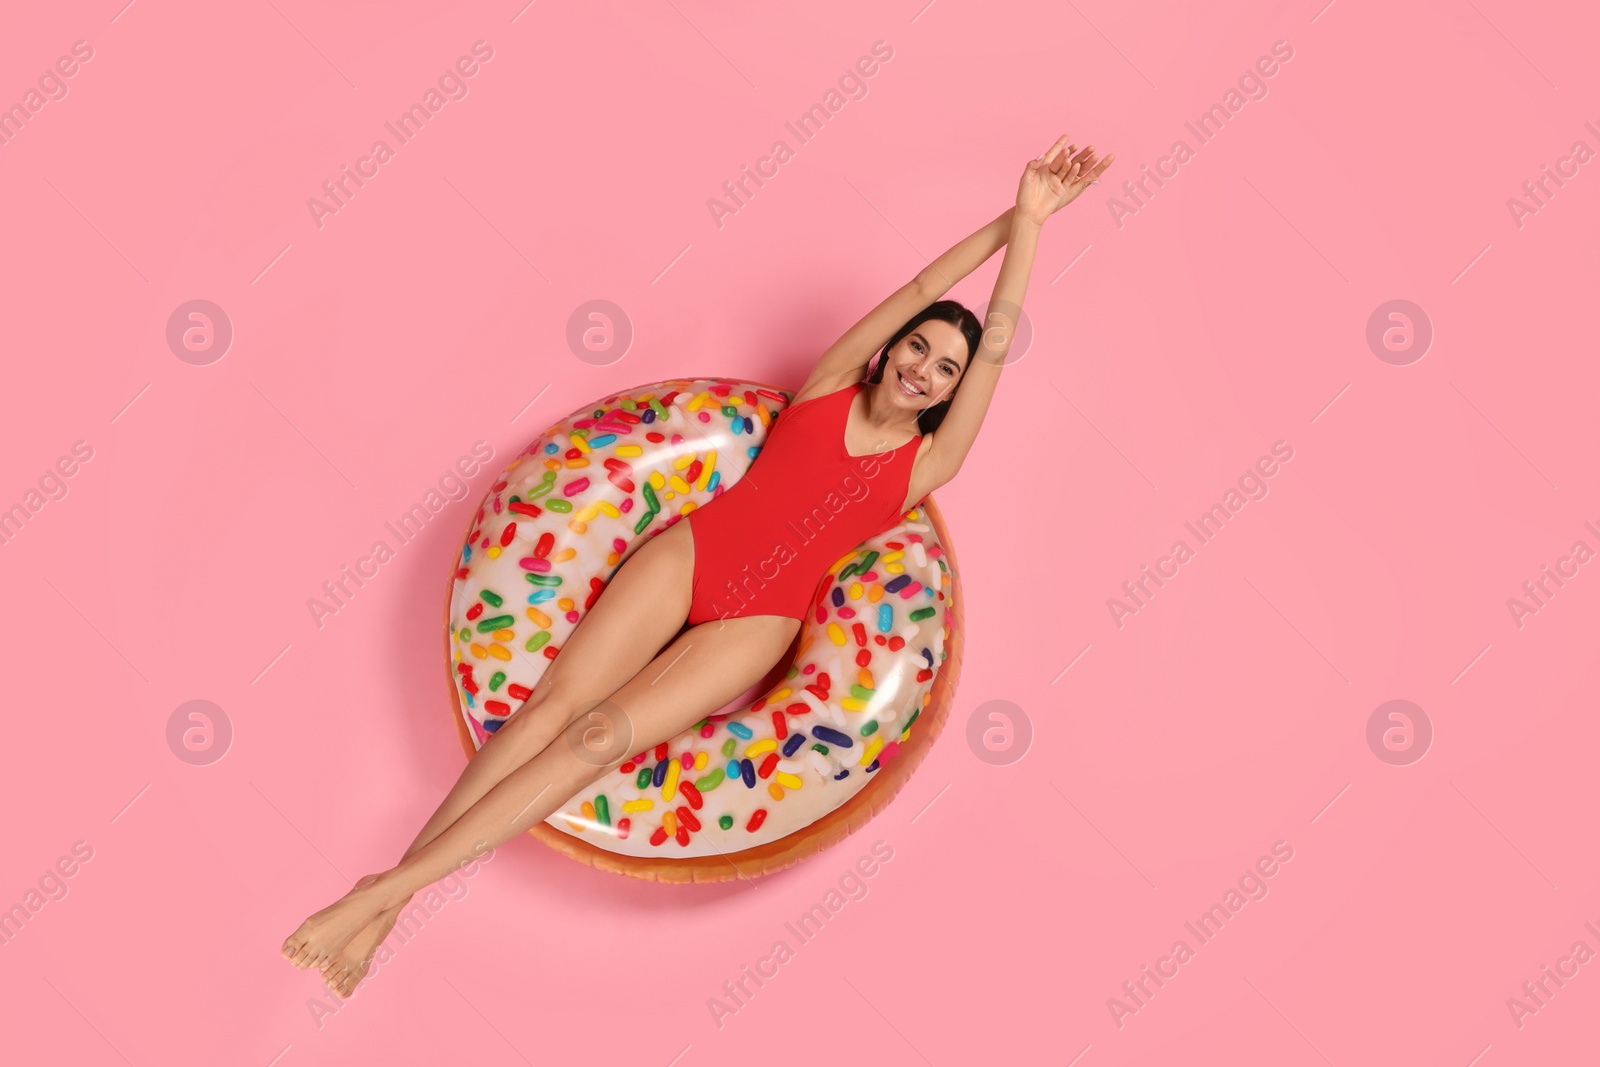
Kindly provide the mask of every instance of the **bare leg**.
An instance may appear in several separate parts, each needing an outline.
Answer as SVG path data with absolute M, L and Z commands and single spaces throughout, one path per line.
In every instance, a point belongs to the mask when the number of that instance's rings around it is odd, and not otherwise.
M 552 744 L 507 776 L 438 836 L 389 871 L 361 883 L 338 902 L 308 918 L 293 937 L 315 963 L 338 951 L 371 921 L 478 854 L 521 833 L 551 815 L 582 788 L 638 750 L 671 739 L 760 680 L 792 642 L 800 621 L 774 615 L 705 623 L 686 632 L 611 697 L 612 710 L 632 728 L 633 742 L 605 766 L 595 766 L 566 744 Z
M 689 608 L 693 567 L 693 540 L 688 526 L 680 522 L 642 545 L 619 570 L 539 680 L 532 695 L 474 755 L 456 783 L 404 853 L 406 859 L 435 838 L 498 783 L 555 739 L 577 716 L 606 697 L 645 666 L 681 628 Z M 404 905 L 404 901 L 379 917 L 340 951 L 322 962 L 328 986 L 345 997 L 354 989 Z M 282 953 L 299 967 L 310 966 L 313 960 L 289 939 Z

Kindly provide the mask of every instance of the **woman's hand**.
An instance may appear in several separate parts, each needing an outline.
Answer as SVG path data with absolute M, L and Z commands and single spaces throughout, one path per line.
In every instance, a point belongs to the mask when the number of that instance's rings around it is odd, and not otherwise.
M 1116 157 L 1112 154 L 1097 162 L 1092 144 L 1078 151 L 1075 145 L 1067 144 L 1067 136 L 1063 134 L 1045 154 L 1027 164 L 1018 189 L 1016 208 L 1018 216 L 1040 225 L 1052 214 L 1077 198 L 1091 182 L 1095 182 Z

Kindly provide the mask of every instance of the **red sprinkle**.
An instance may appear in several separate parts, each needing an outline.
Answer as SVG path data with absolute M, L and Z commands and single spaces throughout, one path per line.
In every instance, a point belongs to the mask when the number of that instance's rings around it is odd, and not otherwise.
M 778 752 L 775 751 L 768 754 L 762 761 L 757 770 L 758 777 L 765 779 L 769 777 L 772 773 L 780 759 Z
M 519 501 L 508 503 L 509 510 L 517 514 L 525 515 L 531 517 L 537 517 L 542 513 L 542 509 L 535 505 Z
M 675 810 L 681 827 L 686 827 L 690 830 L 698 832 L 701 828 L 701 824 L 689 807 L 684 806 L 680 806 Z
M 746 827 L 747 831 L 753 832 L 758 829 L 764 823 L 768 811 L 764 808 L 758 808 L 751 816 Z
M 783 712 L 775 709 L 771 714 L 775 729 L 775 735 L 780 741 L 788 736 L 788 728 Z
M 624 816 L 616 825 L 619 839 L 626 839 L 629 835 L 631 824 L 630 818 Z
M 507 692 L 511 697 L 520 701 L 526 701 L 532 694 L 532 690 L 519 684 L 513 683 L 508 686 Z
M 506 716 L 510 714 L 511 710 L 510 706 L 503 701 L 495 700 L 487 700 L 484 705 L 484 709 L 489 713 L 498 716 Z
M 514 538 L 516 533 L 516 522 L 510 522 L 502 531 L 500 536 L 499 543 L 501 547 L 505 547 L 509 545 Z
M 466 612 L 466 620 L 471 621 L 476 620 L 483 612 L 484 608 L 484 604 L 480 602 L 475 604 Z
M 684 796 L 691 808 L 698 809 L 703 806 L 703 798 L 692 782 L 683 779 L 678 786 L 679 792 Z M 694 829 L 698 830 L 700 826 L 696 825 Z
M 687 847 L 689 843 L 689 831 L 688 827 L 680 823 L 674 836 L 680 846 Z
M 664 742 L 658 744 L 654 749 L 655 759 L 659 762 L 665 759 L 668 753 L 668 744 Z
M 649 842 L 652 846 L 660 846 L 667 838 L 667 833 L 664 827 L 658 826 L 650 837 Z

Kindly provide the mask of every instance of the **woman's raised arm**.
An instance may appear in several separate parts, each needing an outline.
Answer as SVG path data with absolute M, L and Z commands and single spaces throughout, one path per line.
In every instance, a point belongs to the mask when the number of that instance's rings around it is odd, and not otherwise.
M 1018 188 L 1017 205 L 1009 212 L 1010 224 L 1005 239 L 1006 251 L 985 316 L 983 336 L 929 448 L 926 467 L 952 478 L 973 445 L 995 389 L 1018 323 L 1042 225 L 1048 217 L 1074 199 L 1111 164 L 1114 155 L 1096 163 L 1092 144 L 1074 155 L 1064 134 L 1044 155 L 1028 163 Z M 940 259 L 950 259 L 947 269 L 959 270 L 967 263 L 956 254 L 960 246 Z

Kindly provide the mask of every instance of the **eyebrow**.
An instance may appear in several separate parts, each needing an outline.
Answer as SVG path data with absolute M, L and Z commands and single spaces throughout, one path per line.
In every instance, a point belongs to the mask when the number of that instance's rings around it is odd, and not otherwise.
M 914 330 L 911 337 L 921 341 L 925 347 L 931 349 L 932 345 L 920 330 Z M 956 362 L 953 357 L 947 356 L 942 356 L 938 359 L 955 364 Z

